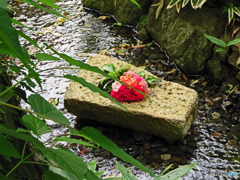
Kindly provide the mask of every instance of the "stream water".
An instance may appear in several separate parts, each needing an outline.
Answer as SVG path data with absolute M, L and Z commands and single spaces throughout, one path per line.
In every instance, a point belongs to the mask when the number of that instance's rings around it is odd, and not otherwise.
M 76 0 L 66 0 L 57 4 L 67 12 L 70 20 L 66 21 L 54 15 L 42 11 L 26 4 L 12 4 L 16 11 L 15 18 L 27 26 L 32 27 L 35 31 L 19 27 L 28 35 L 38 42 L 41 47 L 44 47 L 43 43 L 46 42 L 53 48 L 59 52 L 64 53 L 76 59 L 84 61 L 88 58 L 82 56 L 82 53 L 102 53 L 128 62 L 138 66 L 145 66 L 146 69 L 166 80 L 178 82 L 195 89 L 199 95 L 199 107 L 196 120 L 192 126 L 188 134 L 183 140 L 170 144 L 159 138 L 130 130 L 95 122 L 81 121 L 77 124 L 78 119 L 64 109 L 63 102 L 64 94 L 70 81 L 61 77 L 65 74 L 77 74 L 79 70 L 73 69 L 69 69 L 69 65 L 64 61 L 41 62 L 38 66 L 39 69 L 51 69 L 40 74 L 43 82 L 43 92 L 39 89 L 34 89 L 41 95 L 48 100 L 58 100 L 57 106 L 71 122 L 73 126 L 79 128 L 85 125 L 91 125 L 95 127 L 126 151 L 158 174 L 172 162 L 176 168 L 177 166 L 198 162 L 194 169 L 187 174 L 182 179 L 210 180 L 215 179 L 238 179 L 240 176 L 240 160 L 239 156 L 240 146 L 239 140 L 240 136 L 240 121 L 239 117 L 240 111 L 240 95 L 239 91 L 235 92 L 232 96 L 228 97 L 218 93 L 220 88 L 207 84 L 206 76 L 198 76 L 186 77 L 175 68 L 174 64 L 156 44 L 149 45 L 142 48 L 140 47 L 141 43 L 133 36 L 134 32 L 130 27 L 119 27 L 113 26 L 114 19 L 110 18 L 105 20 L 99 20 L 100 14 L 83 9 L 80 1 Z M 75 146 L 71 149 L 86 161 L 96 159 L 98 163 L 97 170 L 105 170 L 104 177 L 119 175 L 115 165 L 116 158 L 106 151 L 102 149 L 95 150 L 79 146 Z M 56 124 L 49 121 L 48 123 L 53 129 L 53 133 L 40 137 L 44 141 L 50 137 L 65 132 L 66 129 Z M 139 179 L 152 179 L 150 176 L 130 166 L 130 168 Z M 22 40 L 22 44 L 29 50 L 30 56 L 37 52 L 36 48 L 28 42 Z M 123 49 L 126 45 L 139 46 L 130 50 Z M 229 175 L 232 172 L 237 172 L 238 176 Z M 23 107 L 27 106 L 22 102 Z M 52 52 L 46 49 L 46 52 Z

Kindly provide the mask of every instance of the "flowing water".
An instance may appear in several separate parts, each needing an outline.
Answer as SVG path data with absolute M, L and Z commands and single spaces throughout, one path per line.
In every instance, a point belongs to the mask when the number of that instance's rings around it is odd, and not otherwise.
M 63 112 L 66 117 L 70 120 L 73 126 L 80 127 L 84 124 L 93 125 L 104 134 L 109 137 L 127 152 L 158 174 L 172 162 L 175 167 L 182 165 L 198 162 L 194 169 L 181 179 L 238 179 L 240 176 L 239 154 L 240 122 L 239 118 L 240 110 L 239 102 L 240 98 L 239 90 L 229 98 L 218 93 L 218 88 L 210 85 L 205 85 L 207 80 L 205 76 L 195 76 L 186 78 L 182 73 L 178 71 L 172 62 L 160 49 L 156 44 L 144 48 L 140 48 L 141 43 L 133 36 L 134 32 L 130 27 L 119 27 L 113 26 L 114 18 L 103 20 L 98 19 L 100 14 L 83 9 L 80 1 L 76 0 L 67 0 L 57 4 L 66 11 L 65 15 L 69 16 L 70 20 L 66 21 L 54 15 L 42 11 L 26 4 L 12 4 L 16 11 L 15 18 L 27 26 L 32 27 L 35 31 L 25 28 L 21 29 L 28 35 L 38 42 L 41 47 L 44 47 L 43 43 L 45 42 L 59 52 L 64 53 L 78 60 L 85 61 L 88 57 L 83 57 L 83 53 L 97 54 L 102 53 L 131 63 L 140 66 L 145 66 L 146 69 L 167 80 L 178 82 L 195 89 L 199 94 L 199 109 L 197 114 L 197 118 L 186 137 L 182 140 L 173 144 L 169 144 L 162 139 L 130 130 L 94 122 L 77 123 L 77 118 L 67 112 L 63 105 L 63 100 L 66 89 L 69 84 L 69 80 L 61 77 L 66 74 L 77 74 L 79 70 L 73 69 L 64 61 L 41 62 L 38 66 L 39 69 L 50 69 L 41 74 L 43 90 L 34 89 L 40 94 L 48 100 L 58 101 L 56 107 Z M 88 149 L 84 147 L 76 146 L 71 149 L 86 161 L 96 159 L 98 163 L 97 170 L 106 170 L 103 177 L 107 177 L 113 173 L 119 177 L 115 164 L 116 158 L 107 152 L 101 149 L 95 150 Z M 67 130 L 56 124 L 49 121 L 48 123 L 53 129 L 52 134 L 48 134 L 41 137 L 42 142 L 46 140 L 50 137 L 63 133 Z M 133 167 L 129 167 L 139 179 L 153 179 L 148 175 L 138 170 Z M 37 51 L 35 47 L 22 39 L 22 44 L 29 49 L 30 56 Z M 122 47 L 126 44 L 131 44 L 139 47 L 129 50 L 121 51 Z M 149 59 L 152 54 L 157 54 L 160 59 L 154 60 Z M 237 172 L 239 176 L 231 176 L 226 173 Z M 44 48 L 47 53 L 52 51 Z M 163 154 L 170 158 L 164 158 Z M 23 107 L 27 106 L 22 102 Z

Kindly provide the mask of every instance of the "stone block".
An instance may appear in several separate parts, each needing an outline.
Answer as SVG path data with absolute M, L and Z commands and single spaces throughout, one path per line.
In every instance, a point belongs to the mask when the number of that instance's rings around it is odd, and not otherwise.
M 126 128 L 132 129 L 164 138 L 169 141 L 173 141 L 181 139 L 187 134 L 192 122 L 195 118 L 198 102 L 198 96 L 195 90 L 191 89 L 179 84 L 162 80 L 161 84 L 150 89 L 149 97 L 152 102 L 151 102 L 145 98 L 139 102 L 126 102 L 121 103 L 128 108 L 129 112 L 112 102 L 108 99 L 103 97 L 98 93 L 93 92 L 87 88 L 76 82 L 71 82 L 66 92 L 64 100 L 64 104 L 68 111 L 83 119 L 89 119 L 120 126 Z M 104 64 L 112 64 L 117 68 L 119 68 L 127 65 L 128 63 L 115 59 L 100 55 L 92 56 L 88 61 L 88 64 L 102 68 Z M 89 71 L 81 70 L 77 76 L 84 78 L 87 81 L 97 86 L 103 77 L 102 75 Z M 130 70 L 137 73 L 144 70 L 131 65 Z M 146 76 L 152 75 L 151 73 L 146 71 Z

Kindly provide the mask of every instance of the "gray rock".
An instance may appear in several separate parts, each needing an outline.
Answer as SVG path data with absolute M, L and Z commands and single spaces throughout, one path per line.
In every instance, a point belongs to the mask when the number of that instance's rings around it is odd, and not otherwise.
M 99 94 L 93 92 L 89 89 L 75 82 L 71 82 L 65 94 L 64 103 L 65 107 L 72 113 L 78 116 L 79 118 L 96 120 L 102 122 L 117 125 L 122 127 L 129 128 L 149 134 L 162 137 L 170 141 L 178 140 L 184 138 L 190 127 L 192 122 L 195 118 L 198 102 L 198 96 L 195 90 L 194 90 L 173 82 L 162 81 L 161 84 L 151 88 L 149 96 L 152 102 L 146 99 L 138 102 L 123 103 L 125 107 L 127 107 L 129 111 L 127 111 L 112 102 L 108 99 L 103 97 Z M 110 58 L 106 56 L 97 55 L 90 58 L 88 62 L 90 65 L 102 68 L 104 64 L 112 64 L 117 68 L 119 68 L 127 65 L 127 63 L 116 59 Z M 80 76 L 89 82 L 97 86 L 103 77 L 102 75 L 89 71 L 81 70 L 78 76 Z M 132 66 L 129 69 L 137 73 L 143 69 Z M 146 71 L 145 71 L 146 76 L 153 75 Z
M 226 23 L 226 19 L 222 15 L 220 11 L 216 8 L 211 8 L 204 5 L 201 9 L 194 10 L 191 6 L 187 6 L 181 9 L 180 13 L 177 13 L 176 8 L 166 9 L 167 5 L 171 0 L 166 0 L 165 5 L 157 20 L 155 19 L 155 15 L 157 7 L 151 6 L 148 16 L 147 21 L 146 27 L 150 35 L 162 48 L 166 50 L 170 57 L 175 61 L 179 68 L 183 70 L 185 74 L 186 73 L 192 74 L 195 73 L 203 73 L 205 69 L 208 59 L 210 59 L 213 53 L 212 50 L 213 44 L 204 37 L 204 34 L 208 34 L 213 36 L 218 37 L 224 32 L 224 28 Z M 154 3 L 158 2 L 158 0 L 155 0 Z

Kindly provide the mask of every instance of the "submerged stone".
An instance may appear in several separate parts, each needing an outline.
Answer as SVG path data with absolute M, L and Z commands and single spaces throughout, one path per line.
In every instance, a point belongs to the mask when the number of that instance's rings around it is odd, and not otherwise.
M 66 92 L 64 100 L 64 104 L 68 111 L 76 115 L 81 119 L 90 119 L 123 127 L 132 129 L 164 138 L 170 141 L 178 140 L 184 138 L 188 131 L 195 117 L 198 101 L 198 96 L 195 90 L 186 87 L 179 84 L 162 80 L 161 84 L 150 89 L 149 97 L 152 102 L 146 99 L 144 99 L 138 102 L 127 102 L 121 103 L 130 111 L 127 111 L 109 100 L 109 99 L 102 97 L 99 93 L 93 92 L 87 88 L 76 82 L 71 82 Z M 124 66 L 128 65 L 128 63 L 115 59 L 100 55 L 96 55 L 91 57 L 88 61 L 88 64 L 101 68 L 106 64 L 113 64 L 117 69 Z M 80 70 L 78 76 L 83 78 L 87 81 L 97 86 L 99 82 L 103 79 L 102 75 L 92 72 L 84 70 Z M 136 73 L 143 71 L 143 69 L 132 66 L 128 69 Z M 145 75 L 148 76 L 153 75 L 149 72 L 145 71 Z

